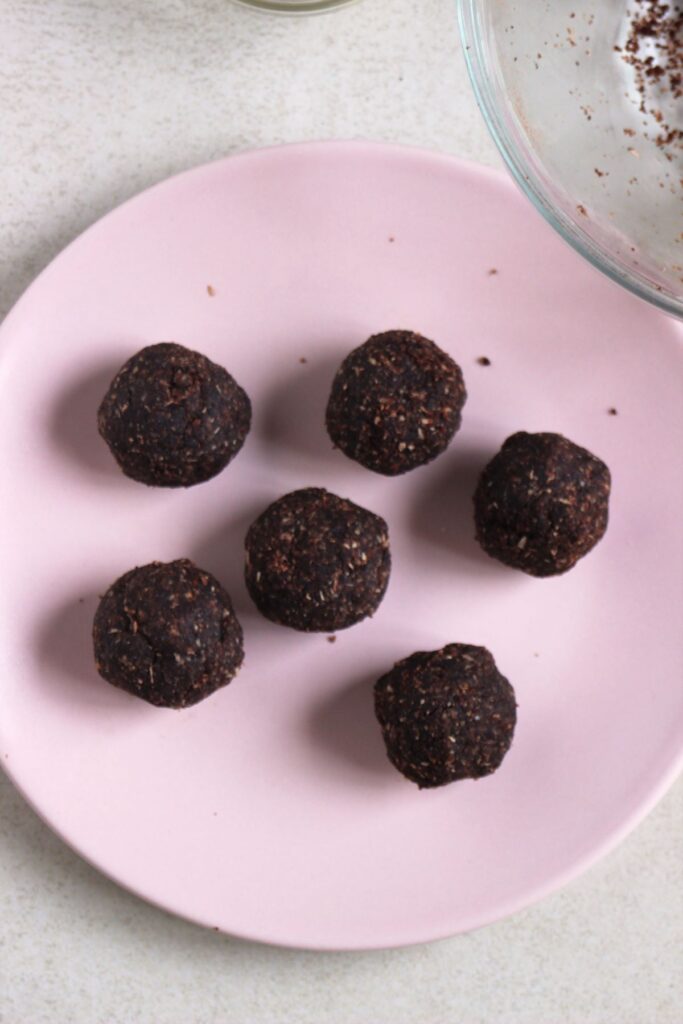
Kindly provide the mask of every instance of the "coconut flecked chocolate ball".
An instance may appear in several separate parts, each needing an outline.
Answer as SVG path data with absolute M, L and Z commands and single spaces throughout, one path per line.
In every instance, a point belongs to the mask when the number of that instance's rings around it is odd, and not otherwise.
M 396 330 L 374 336 L 349 354 L 339 368 L 334 379 L 326 413 L 327 430 L 334 444 L 348 456 L 369 469 L 387 476 L 399 475 L 431 461 L 445 450 L 460 425 L 462 409 L 467 396 L 462 371 L 455 361 L 432 341 L 410 331 Z
M 98 410 L 98 428 L 123 472 L 132 479 L 149 485 L 167 487 L 187 487 L 206 481 L 221 471 L 241 449 L 250 427 L 252 406 L 246 393 L 226 370 L 203 355 L 175 343 L 158 343 L 144 348 L 127 361 L 114 378 Z
M 336 631 L 352 626 L 374 613 L 382 600 L 388 584 L 391 564 L 387 523 L 382 518 L 351 502 L 319 488 L 307 488 L 290 493 L 271 504 L 251 526 L 247 534 L 245 577 L 248 590 L 258 609 L 270 620 L 303 631 Z
M 509 437 L 481 474 L 474 498 L 477 540 L 488 554 L 509 566 L 520 569 L 534 576 L 545 577 L 565 573 L 593 548 L 604 535 L 607 527 L 611 480 L 609 468 L 597 457 L 558 434 L 520 432 Z
M 110 683 L 157 706 L 181 709 L 194 705 L 231 681 L 243 662 L 243 634 L 228 594 L 213 576 L 186 559 L 166 563 L 155 562 L 129 571 L 115 582 L 101 599 L 94 619 L 93 636 L 96 667 L 101 676 Z
M 422 788 L 433 788 L 466 778 L 476 779 L 490 774 L 498 769 L 512 743 L 516 722 L 516 702 L 513 687 L 499 672 L 489 651 L 482 647 L 463 644 L 452 644 L 433 652 L 418 652 L 399 662 L 375 683 L 375 713 L 381 727 L 389 759 L 402 774 Z

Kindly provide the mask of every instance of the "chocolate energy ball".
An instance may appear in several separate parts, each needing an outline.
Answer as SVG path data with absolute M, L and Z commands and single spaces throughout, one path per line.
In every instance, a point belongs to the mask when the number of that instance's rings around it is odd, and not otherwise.
M 125 363 L 112 382 L 98 410 L 98 428 L 123 472 L 134 480 L 150 485 L 168 487 L 188 487 L 207 480 L 219 473 L 241 449 L 250 427 L 251 405 L 248 396 L 227 371 L 201 354 L 174 343 L 161 343 L 145 347 Z
M 308 488 L 289 493 L 270 505 L 249 529 L 246 540 L 246 582 L 250 595 L 263 615 L 273 621 L 299 630 L 332 632 L 352 626 L 375 612 L 387 588 L 391 565 L 387 524 L 382 518 L 355 504 L 319 488 Z
M 410 331 L 396 330 L 374 336 L 350 353 L 342 363 L 334 379 L 326 413 L 327 430 L 334 444 L 348 456 L 369 469 L 388 476 L 399 475 L 431 461 L 445 450 L 460 425 L 462 409 L 467 396 L 461 369 L 452 358 L 432 341 Z
M 478 779 L 497 770 L 511 745 L 516 723 L 516 702 L 513 688 L 498 670 L 491 654 L 483 647 L 460 644 L 451 644 L 438 651 L 416 653 L 398 663 L 375 683 L 375 711 L 383 733 L 389 759 L 402 774 L 422 788 L 433 788 L 466 778 Z
M 557 575 L 569 570 L 598 543 L 606 531 L 611 481 L 609 469 L 599 458 L 558 434 L 520 432 L 509 437 L 481 474 L 474 498 L 477 540 L 488 554 L 506 564 L 538 577 Z
M 132 570 L 118 579 L 102 597 L 94 618 L 93 636 L 96 665 L 101 676 L 110 683 L 157 706 L 173 708 L 182 708 L 194 705 L 231 681 L 243 662 L 243 632 L 233 610 L 229 595 L 212 575 L 198 568 L 188 559 L 166 563 L 155 562 Z

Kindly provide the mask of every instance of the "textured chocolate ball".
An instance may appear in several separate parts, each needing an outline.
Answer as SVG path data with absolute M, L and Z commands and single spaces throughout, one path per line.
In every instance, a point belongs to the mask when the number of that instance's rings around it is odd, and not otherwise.
M 241 666 L 244 654 L 242 629 L 234 613 L 229 595 L 212 575 L 198 568 L 188 559 L 166 563 L 155 562 L 132 570 L 118 579 L 102 597 L 94 618 L 93 636 L 96 667 L 101 676 L 110 683 L 155 705 L 170 708 L 182 708 L 194 705 L 231 681 Z
M 538 577 L 557 575 L 569 570 L 598 543 L 607 529 L 611 480 L 609 468 L 596 456 L 558 434 L 520 432 L 509 437 L 483 471 L 474 496 L 476 532 L 477 539 L 487 553 L 505 564 Z
M 498 670 L 491 654 L 483 647 L 460 644 L 451 644 L 435 652 L 418 652 L 399 662 L 375 683 L 375 712 L 381 727 L 389 759 L 402 774 L 422 788 L 433 788 L 466 778 L 476 779 L 490 774 L 498 769 L 512 742 L 516 721 L 516 702 L 513 688 Z
M 125 363 L 112 382 L 98 410 L 98 428 L 123 472 L 134 480 L 150 485 L 168 487 L 188 487 L 207 480 L 219 473 L 241 449 L 250 427 L 251 405 L 248 396 L 227 371 L 201 354 L 174 343 L 161 343 L 145 347 Z
M 247 533 L 245 578 L 249 593 L 262 614 L 272 621 L 303 631 L 334 631 L 348 628 L 374 613 L 382 600 L 388 584 L 391 565 L 387 524 L 382 518 L 351 502 L 319 488 L 307 488 L 290 493 L 271 504 L 252 525 Z
M 388 476 L 399 475 L 431 461 L 445 450 L 460 425 L 462 409 L 467 396 L 461 369 L 453 359 L 432 341 L 410 331 L 395 330 L 374 336 L 350 353 L 342 363 L 334 379 L 326 413 L 327 430 L 334 444 L 348 456 L 369 469 Z

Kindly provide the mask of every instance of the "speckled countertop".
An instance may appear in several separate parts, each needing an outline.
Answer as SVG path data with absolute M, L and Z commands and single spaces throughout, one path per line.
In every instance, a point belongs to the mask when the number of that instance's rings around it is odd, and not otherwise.
M 576 883 L 515 918 L 467 936 L 422 947 L 366 954 L 315 954 L 260 947 L 216 935 L 169 917 L 123 892 L 73 855 L 34 815 L 0 774 L 0 1021 L 7 1024 L 443 1024 L 682 1024 L 683 872 L 683 789 L 680 784 L 620 848 Z M 52 256 L 93 220 L 145 186 L 198 163 L 259 145 L 332 136 L 396 140 L 438 148 L 496 166 L 499 162 L 472 97 L 459 50 L 453 0 L 367 0 L 331 16 L 295 20 L 258 15 L 219 0 L 0 0 L 0 318 Z

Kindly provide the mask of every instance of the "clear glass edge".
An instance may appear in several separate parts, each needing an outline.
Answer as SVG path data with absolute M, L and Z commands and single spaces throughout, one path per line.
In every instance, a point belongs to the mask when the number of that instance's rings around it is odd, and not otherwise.
M 515 146 L 510 142 L 489 84 L 485 55 L 482 44 L 483 34 L 479 24 L 478 0 L 456 0 L 460 34 L 466 66 L 476 99 L 490 134 L 515 182 L 553 229 L 586 260 L 616 283 L 666 313 L 683 320 L 683 300 L 654 288 L 644 279 L 638 277 L 615 261 L 612 257 L 548 202 L 540 183 L 533 174 L 530 167 L 525 167 L 517 155 Z
M 319 0 L 315 2 L 304 0 L 283 5 L 279 0 L 232 0 L 238 5 L 264 13 L 287 15 L 324 14 L 345 7 L 357 2 L 357 0 Z

